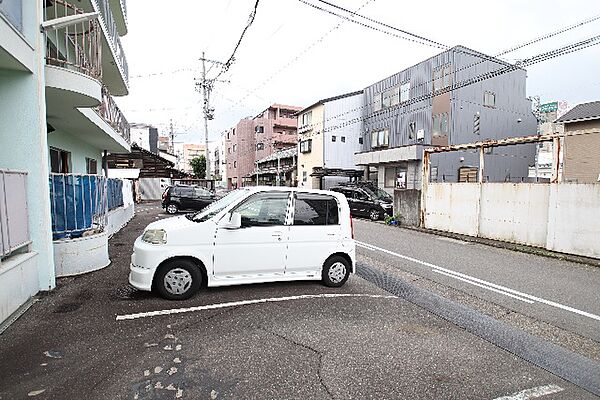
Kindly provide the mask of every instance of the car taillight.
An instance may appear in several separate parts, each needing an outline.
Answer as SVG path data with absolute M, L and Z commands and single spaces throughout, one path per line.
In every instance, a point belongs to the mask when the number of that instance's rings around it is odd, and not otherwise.
M 352 216 L 350 213 L 350 220 L 351 234 L 351 238 L 354 239 L 354 234 L 353 223 Z

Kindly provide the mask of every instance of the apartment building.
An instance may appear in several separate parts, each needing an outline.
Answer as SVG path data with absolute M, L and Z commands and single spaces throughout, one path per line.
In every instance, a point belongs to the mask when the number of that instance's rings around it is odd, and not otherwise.
M 177 155 L 178 162 L 176 168 L 189 174 L 193 174 L 193 169 L 190 164 L 193 159 L 200 156 L 205 156 L 205 144 L 186 143 L 181 145 L 179 152 Z
M 158 129 L 152 125 L 144 123 L 130 123 L 130 142 L 137 145 L 142 148 L 151 152 L 158 155 L 159 147 L 159 140 Z
M 111 96 L 128 94 L 127 64 L 119 37 L 127 32 L 125 1 L 93 0 L 13 0 L 0 2 L 0 188 L 0 323 L 21 307 L 26 307 L 36 292 L 54 289 L 56 277 L 89 271 L 108 265 L 108 229 L 88 211 L 86 215 L 72 215 L 67 207 L 77 200 L 80 206 L 92 197 L 84 196 L 83 186 L 91 193 L 91 182 L 98 182 L 107 183 L 110 191 L 120 189 L 116 182 L 108 182 L 101 176 L 103 156 L 109 152 L 129 152 L 129 125 Z M 68 240 L 93 227 L 101 232 L 78 241 Z M 69 23 L 56 24 L 57 18 L 71 16 Z M 108 209 L 105 195 L 102 204 L 105 217 Z M 52 241 L 55 235 L 62 235 L 62 241 Z M 93 18 L 85 14 L 96 11 L 99 15 Z M 75 193 L 67 199 L 65 188 Z
M 273 104 L 254 117 L 241 119 L 236 126 L 225 132 L 225 152 L 227 184 L 228 188 L 241 187 L 252 182 L 252 173 L 255 169 L 256 162 L 278 151 L 297 144 L 297 130 L 296 113 L 301 110 L 301 107 Z
M 354 161 L 354 154 L 361 151 L 363 141 L 360 123 L 349 123 L 349 121 L 359 120 L 362 115 L 363 91 L 357 91 L 320 100 L 298 112 L 298 186 L 316 189 L 327 189 L 338 183 L 363 176 L 363 168 L 356 165 Z
M 368 178 L 390 193 L 396 188 L 421 189 L 423 147 L 442 146 L 536 134 L 537 121 L 532 112 L 531 101 L 526 98 L 526 71 L 500 60 L 461 46 L 456 46 L 365 88 L 362 122 L 363 140 L 362 151 L 354 156 L 355 163 L 369 168 Z M 535 145 L 523 145 L 499 150 L 495 149 L 485 155 L 486 181 L 517 182 L 528 179 L 528 168 L 535 163 Z M 459 182 L 476 178 L 479 154 L 465 151 L 437 155 L 431 159 L 431 181 Z

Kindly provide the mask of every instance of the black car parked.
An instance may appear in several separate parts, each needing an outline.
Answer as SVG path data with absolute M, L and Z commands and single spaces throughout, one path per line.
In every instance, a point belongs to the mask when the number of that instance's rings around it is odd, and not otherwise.
M 347 198 L 352 216 L 367 217 L 374 221 L 384 218 L 386 215 L 389 216 L 393 214 L 393 200 L 388 194 L 377 188 L 371 188 L 366 185 L 349 186 L 340 186 L 331 188 L 330 190 L 342 193 Z
M 215 194 L 206 189 L 201 187 L 177 185 L 168 187 L 162 195 L 162 208 L 166 210 L 167 213 L 174 214 L 181 210 L 201 210 L 209 204 L 216 200 Z

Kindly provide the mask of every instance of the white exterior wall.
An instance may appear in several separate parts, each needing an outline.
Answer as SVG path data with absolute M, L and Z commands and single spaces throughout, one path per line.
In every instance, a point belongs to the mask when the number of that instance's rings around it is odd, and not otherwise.
M 550 250 L 589 257 L 600 258 L 600 184 L 562 184 L 494 183 L 430 183 L 427 188 L 425 208 L 425 227 L 428 228 L 493 239 L 542 247 Z
M 453 232 L 477 237 L 478 231 L 480 184 L 454 183 L 430 183 L 427 189 L 425 224 L 427 228 Z
M 361 93 L 356 95 L 342 98 L 325 103 L 324 108 L 324 168 L 331 168 L 354 169 L 362 169 L 362 167 L 357 167 L 354 161 L 354 154 L 361 151 L 363 145 L 359 143 L 362 124 L 348 122 L 362 117 L 363 99 L 363 94 Z M 332 142 L 332 136 L 336 136 L 336 142 Z M 345 137 L 345 144 L 341 140 L 341 136 Z M 346 126 L 338 127 L 345 124 Z
M 141 128 L 131 127 L 130 132 L 131 133 L 130 140 L 131 143 L 136 143 L 140 147 L 146 150 L 150 151 L 149 128 Z
M 550 185 L 549 202 L 547 248 L 556 251 L 576 254 L 586 256 L 600 258 L 600 184 L 564 184 Z

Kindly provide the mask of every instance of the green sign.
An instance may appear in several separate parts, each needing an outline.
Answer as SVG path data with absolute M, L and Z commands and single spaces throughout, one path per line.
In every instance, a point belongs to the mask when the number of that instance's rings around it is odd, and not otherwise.
M 541 113 L 545 113 L 554 112 L 558 110 L 558 102 L 552 102 L 550 103 L 541 104 L 540 107 L 540 111 Z

